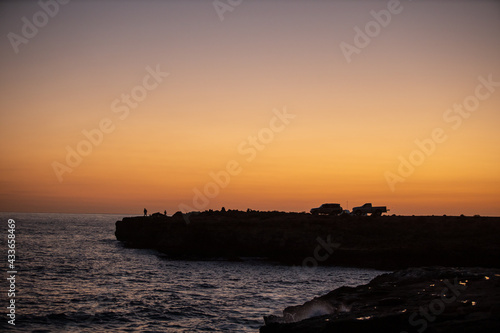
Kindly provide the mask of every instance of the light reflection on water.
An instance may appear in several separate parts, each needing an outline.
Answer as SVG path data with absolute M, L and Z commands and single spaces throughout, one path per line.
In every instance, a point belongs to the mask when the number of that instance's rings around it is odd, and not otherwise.
M 18 271 L 16 302 L 17 309 L 16 328 L 21 330 L 80 331 L 122 331 L 207 332 L 220 331 L 229 332 L 257 332 L 263 321 L 263 315 L 277 314 L 286 307 L 302 303 L 342 285 L 357 285 L 365 283 L 382 272 L 374 270 L 333 267 L 323 267 L 298 271 L 292 267 L 259 261 L 232 262 L 222 261 L 173 261 L 152 250 L 125 248 L 114 236 L 114 222 L 124 216 L 102 215 L 47 214 L 29 214 L 1 213 L 2 220 L 12 218 L 16 220 L 17 267 Z M 5 239 L 1 238 L 1 248 L 5 249 Z M 2 320 L 0 328 L 6 327 Z

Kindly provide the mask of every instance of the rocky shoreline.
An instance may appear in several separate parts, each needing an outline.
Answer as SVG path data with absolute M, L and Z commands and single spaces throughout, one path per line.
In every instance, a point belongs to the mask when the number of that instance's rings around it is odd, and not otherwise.
M 400 216 L 383 216 L 379 217 L 353 216 L 314 216 L 306 213 L 215 211 L 188 216 L 178 213 L 171 217 L 161 215 L 125 218 L 116 222 L 116 238 L 129 246 L 155 249 L 173 258 L 225 258 L 236 260 L 246 257 L 260 257 L 291 264 L 311 267 L 317 265 L 333 265 L 391 270 L 433 265 L 457 267 L 475 266 L 500 268 L 500 217 Z
M 240 260 L 245 257 L 260 257 L 295 265 L 300 268 L 330 265 L 373 268 L 398 271 L 377 277 L 366 285 L 355 287 L 342 287 L 302 305 L 286 308 L 281 316 L 265 316 L 265 325 L 260 329 L 260 333 L 365 332 L 444 332 L 497 332 L 500 328 L 500 217 L 398 216 L 315 216 L 304 213 L 220 211 L 208 211 L 187 216 L 177 212 L 173 217 L 157 214 L 150 216 L 125 218 L 116 222 L 116 238 L 128 246 L 155 249 L 172 258 L 225 258 L 231 260 Z
M 289 307 L 284 310 L 281 317 L 271 316 L 265 318 L 265 325 L 260 329 L 260 333 L 294 333 L 333 332 L 337 333 L 368 332 L 372 333 L 435 332 L 446 333 L 465 332 L 498 332 L 500 328 L 500 269 L 467 268 L 424 267 L 422 268 L 412 268 L 378 276 L 368 284 L 356 287 L 341 287 L 323 296 L 314 299 L 302 305 Z

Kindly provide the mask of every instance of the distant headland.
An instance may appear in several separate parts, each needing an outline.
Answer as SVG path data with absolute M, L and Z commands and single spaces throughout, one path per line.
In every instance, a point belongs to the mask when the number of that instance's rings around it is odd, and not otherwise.
M 369 216 L 345 214 L 341 215 L 319 215 L 304 213 L 270 212 L 225 210 L 186 214 L 177 213 L 170 217 L 165 214 L 157 213 L 150 216 L 126 217 L 116 223 L 116 238 L 128 246 L 155 249 L 173 258 L 225 258 L 231 260 L 240 260 L 246 257 L 259 257 L 290 264 L 312 267 L 319 265 L 332 265 L 386 269 L 404 269 L 409 267 L 437 265 L 444 266 L 467 266 L 500 267 L 500 217 L 432 216 Z

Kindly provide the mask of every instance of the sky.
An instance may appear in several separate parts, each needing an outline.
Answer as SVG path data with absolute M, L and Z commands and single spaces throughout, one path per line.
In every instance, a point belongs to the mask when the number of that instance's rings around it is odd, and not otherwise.
M 43 0 L 39 1 L 4 1 L 0 3 L 0 94 L 0 211 L 141 214 L 144 207 L 151 213 L 217 209 L 307 211 L 324 203 L 340 203 L 346 210 L 368 202 L 389 207 L 390 214 L 415 215 L 500 215 L 500 1 L 300 1 L 296 0 L 88 1 Z

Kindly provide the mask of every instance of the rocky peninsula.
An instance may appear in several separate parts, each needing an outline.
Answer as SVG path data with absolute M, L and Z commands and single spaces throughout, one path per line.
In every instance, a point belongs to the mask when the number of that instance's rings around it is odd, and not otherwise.
M 116 222 L 116 238 L 128 246 L 155 249 L 173 258 L 225 258 L 236 260 L 246 257 L 260 257 L 281 262 L 311 267 L 317 265 L 334 265 L 394 270 L 411 267 L 436 265 L 454 267 L 476 266 L 500 268 L 500 217 L 402 216 L 343 216 L 313 215 L 305 213 L 266 212 L 250 211 L 210 211 L 188 215 L 177 213 L 171 217 L 160 214 L 150 216 L 125 218 Z
M 282 315 L 265 317 L 260 333 L 364 332 L 405 333 L 412 332 L 498 332 L 500 328 L 500 217 L 404 216 L 358 216 L 346 215 L 334 216 L 279 212 L 231 211 L 210 211 L 186 215 L 178 212 L 171 217 L 157 213 L 150 216 L 125 218 L 116 222 L 116 237 L 128 246 L 155 249 L 172 258 L 194 259 L 207 258 L 225 258 L 231 260 L 242 260 L 246 257 L 259 257 L 303 267 L 314 267 L 318 265 L 331 265 L 372 268 L 398 271 L 376 277 L 369 284 L 356 287 L 342 287 L 303 304 L 284 309 Z

